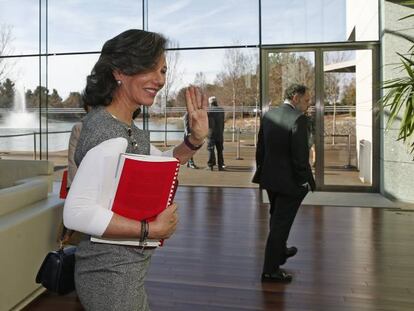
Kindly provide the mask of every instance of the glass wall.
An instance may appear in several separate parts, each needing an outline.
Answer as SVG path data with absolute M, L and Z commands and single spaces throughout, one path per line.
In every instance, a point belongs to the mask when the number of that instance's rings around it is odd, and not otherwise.
M 0 30 L 1 37 L 0 56 L 4 56 L 30 54 L 35 54 L 39 53 L 39 18 L 40 10 L 38 1 L 24 0 L 20 1 L 4 0 L 0 0 Z
M 169 66 L 166 84 L 153 105 L 149 110 L 150 114 L 149 128 L 152 140 L 162 142 L 166 145 L 183 138 L 183 117 L 186 110 L 185 99 L 185 86 L 191 84 L 200 87 L 208 97 L 215 96 L 220 106 L 224 108 L 226 121 L 225 126 L 225 140 L 234 141 L 234 130 L 243 128 L 243 136 L 252 139 L 255 135 L 254 128 L 247 120 L 255 115 L 255 110 L 259 102 L 259 53 L 257 48 L 233 48 L 231 49 L 219 49 L 195 51 L 191 50 L 169 51 L 167 55 L 167 62 Z
M 262 44 L 272 44 L 315 43 L 332 42 L 359 41 L 379 40 L 378 29 L 378 0 L 312 0 L 314 1 L 302 0 L 289 1 L 283 0 L 262 0 Z
M 268 71 L 267 76 L 268 78 L 266 83 L 268 96 L 266 100 L 267 105 L 266 109 L 270 109 L 281 104 L 284 100 L 283 94 L 288 86 L 294 83 L 299 83 L 307 86 L 310 91 L 311 97 L 314 98 L 315 91 L 315 54 L 312 50 L 311 52 L 273 52 L 267 54 L 267 62 L 266 66 Z M 313 100 L 312 106 L 314 106 L 314 99 Z
M 303 0 L 290 1 L 280 0 L 262 0 L 262 19 L 263 23 L 262 28 L 263 44 L 283 44 L 302 43 L 331 42 L 346 41 L 346 17 L 345 13 L 347 0 L 315 0 L 311 1 Z
M 375 47 L 370 46 L 364 48 L 350 48 L 333 50 L 327 47 L 305 47 L 286 51 L 282 48 L 265 50 L 264 93 L 264 100 L 268 105 L 263 107 L 264 111 L 271 109 L 283 102 L 283 93 L 287 86 L 293 83 L 300 83 L 309 87 L 312 99 L 311 105 L 308 111 L 310 140 L 309 145 L 310 149 L 309 160 L 315 174 L 318 189 L 324 190 L 357 189 L 361 191 L 368 189 L 373 185 L 375 161 L 374 123 L 375 91 L 373 87 L 376 72 L 373 68 Z
M 3 158 L 28 158 L 43 159 L 52 157 L 56 165 L 66 165 L 68 140 L 71 128 L 84 114 L 80 98 L 86 79 L 98 57 L 103 43 L 109 38 L 126 29 L 133 28 L 142 28 L 143 22 L 142 5 L 140 1 L 125 1 L 118 3 L 111 1 L 68 2 L 54 1 L 17 1 L 1 0 L 0 5 L 0 105 L 0 152 Z
M 148 10 L 148 30 L 162 33 L 171 40 L 177 42 L 180 47 L 204 47 L 238 45 L 257 45 L 259 42 L 259 27 L 258 4 L 258 0 L 231 0 L 223 1 L 219 0 L 201 1 L 174 1 L 150 0 Z
M 115 1 L 105 0 L 89 0 L 87 1 L 48 1 L 49 6 L 48 13 L 48 37 L 49 45 L 48 49 L 50 53 L 71 52 L 100 51 L 103 43 L 110 38 L 127 29 L 134 28 L 142 29 L 142 2 L 134 0 Z
M 254 148 L 262 106 L 281 102 L 283 89 L 289 81 L 291 72 L 298 72 L 301 79 L 313 89 L 317 79 L 315 70 L 315 54 L 306 52 L 274 53 L 264 60 L 260 57 L 262 51 L 270 46 L 287 48 L 289 44 L 344 44 L 354 41 L 378 41 L 378 0 L 319 0 L 315 1 L 297 0 L 192 1 L 128 0 L 121 3 L 107 0 L 77 1 L 23 1 L 0 0 L 0 158 L 52 158 L 57 165 L 65 166 L 69 130 L 84 114 L 80 98 L 86 79 L 98 57 L 100 49 L 105 41 L 124 30 L 131 28 L 145 29 L 162 33 L 169 39 L 168 66 L 168 81 L 147 114 L 143 114 L 136 120 L 137 124 L 151 131 L 151 139 L 161 146 L 171 145 L 182 137 L 182 118 L 185 112 L 183 90 L 189 83 L 201 87 L 208 96 L 216 96 L 226 112 L 225 140 L 229 143 L 227 150 L 229 158 L 240 159 L 243 152 L 254 158 Z M 330 73 L 322 71 L 323 79 L 329 79 Z M 246 171 L 254 169 L 253 161 Z M 262 74 L 269 71 L 269 80 Z M 305 76 L 311 72 L 313 76 Z
M 323 132 L 324 146 L 324 185 L 363 186 L 367 187 L 372 185 L 373 161 L 373 109 L 374 105 L 373 94 L 372 50 L 354 50 L 352 51 L 330 51 L 324 53 L 324 100 L 323 104 L 324 108 Z
M 0 89 L 1 96 L 0 99 L 0 129 L 1 133 L 0 138 L 0 152 L 3 156 L 1 157 L 10 156 L 17 158 L 34 157 L 34 151 L 36 147 L 39 148 L 39 144 L 34 145 L 37 137 L 32 133 L 42 127 L 39 118 L 39 96 L 40 88 L 38 87 L 39 75 L 39 57 L 21 57 L 19 58 L 7 58 L 1 59 L 1 64 L 4 74 Z

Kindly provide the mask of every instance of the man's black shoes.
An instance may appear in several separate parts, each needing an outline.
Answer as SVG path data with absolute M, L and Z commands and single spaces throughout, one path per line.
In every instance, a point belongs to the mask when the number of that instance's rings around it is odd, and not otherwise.
M 206 168 L 206 170 L 210 170 L 212 171 L 214 170 L 214 166 L 212 165 L 208 165 Z M 218 171 L 224 171 L 226 170 L 224 166 L 218 166 Z
M 281 269 L 279 269 L 275 272 L 271 273 L 262 273 L 261 280 L 263 282 L 273 282 L 288 283 L 292 281 L 292 275 L 287 273 Z
M 295 256 L 298 251 L 298 249 L 297 248 L 293 246 L 293 247 L 286 248 L 286 253 L 285 251 L 286 258 L 287 258 Z
M 287 273 L 283 270 L 278 268 L 279 265 L 282 265 L 286 263 L 287 258 L 293 257 L 297 254 L 298 250 L 296 247 L 292 246 L 285 249 L 285 255 L 282 261 L 277 267 L 276 271 L 272 273 L 262 273 L 262 274 L 261 278 L 262 282 L 275 282 L 288 283 L 292 281 L 292 275 Z
M 285 264 L 288 258 L 295 256 L 298 251 L 299 250 L 295 247 L 290 247 L 285 249 L 285 255 L 279 263 L 280 266 Z

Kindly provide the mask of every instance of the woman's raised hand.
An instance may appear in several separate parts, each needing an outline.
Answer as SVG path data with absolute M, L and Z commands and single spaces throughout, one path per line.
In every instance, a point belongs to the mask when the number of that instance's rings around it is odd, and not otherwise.
M 208 121 L 207 108 L 208 110 L 207 96 L 198 88 L 193 86 L 189 86 L 186 91 L 186 101 L 189 123 L 191 134 L 192 139 L 195 144 L 201 144 L 204 140 L 208 133 Z

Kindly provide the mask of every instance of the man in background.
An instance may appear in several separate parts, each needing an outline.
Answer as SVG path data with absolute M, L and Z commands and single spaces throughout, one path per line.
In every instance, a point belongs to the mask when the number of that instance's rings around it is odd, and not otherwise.
M 207 149 L 209 153 L 209 156 L 207 164 L 209 170 L 213 171 L 215 165 L 218 164 L 218 171 L 224 171 L 223 145 L 224 139 L 223 135 L 224 129 L 224 109 L 218 106 L 217 98 L 214 96 L 208 98 L 209 104 L 209 109 L 208 113 L 209 127 L 208 142 Z M 217 151 L 217 161 L 216 163 L 215 148 Z
M 288 282 L 292 281 L 292 276 L 279 267 L 286 262 L 287 258 L 294 256 L 297 252 L 297 247 L 287 247 L 287 240 L 299 206 L 309 190 L 314 190 L 315 184 L 309 161 L 308 128 L 308 120 L 304 112 L 308 109 L 310 102 L 309 90 L 305 86 L 298 84 L 292 84 L 285 90 L 285 100 L 283 104 L 269 111 L 263 116 L 259 132 L 256 153 L 256 160 L 257 170 L 252 182 L 259 183 L 262 189 L 266 189 L 270 202 L 270 228 L 265 250 L 265 256 L 262 277 L 262 282 Z

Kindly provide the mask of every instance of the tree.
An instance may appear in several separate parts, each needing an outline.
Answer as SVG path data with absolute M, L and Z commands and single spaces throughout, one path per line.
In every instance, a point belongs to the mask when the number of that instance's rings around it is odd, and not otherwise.
M 329 72 L 324 74 L 324 85 L 325 101 L 326 101 L 331 105 L 335 105 L 339 102 L 340 89 L 341 73 Z
M 280 53 L 271 53 L 268 58 L 269 68 L 269 101 L 274 105 L 280 104 L 284 99 L 284 90 L 293 83 L 299 83 L 307 86 L 311 92 L 311 96 L 313 96 L 314 82 L 314 64 L 306 56 L 299 53 L 289 53 L 284 52 Z
M 327 66 L 333 65 L 340 64 L 346 61 L 355 57 L 354 52 L 352 51 L 336 51 L 334 52 L 328 52 L 324 54 L 324 60 L 325 74 L 324 78 L 325 98 L 329 103 L 329 104 L 334 105 L 338 104 L 341 91 L 341 86 L 346 84 L 345 78 L 346 76 L 343 71 L 339 72 L 337 68 L 330 71 L 326 71 L 329 67 Z
M 1 84 L 0 85 L 0 108 L 12 108 L 15 94 L 15 83 L 9 79 L 7 77 L 6 80 Z
M 325 103 L 327 103 L 333 107 L 332 122 L 332 144 L 335 144 L 336 135 L 337 111 L 337 105 L 338 105 L 342 87 L 345 83 L 345 77 L 343 69 L 343 63 L 351 57 L 354 57 L 354 52 L 340 51 L 336 51 L 332 52 L 326 52 L 324 55 L 324 68 L 325 72 L 324 77 L 324 91 Z
M 399 131 L 397 140 L 401 140 L 409 145 L 411 154 L 414 154 L 414 143 L 413 139 L 414 131 L 414 39 L 409 37 L 403 37 L 410 41 L 411 46 L 408 51 L 407 56 L 397 52 L 400 58 L 402 73 L 401 77 L 384 81 L 382 87 L 386 93 L 380 100 L 379 102 L 383 109 L 386 109 L 389 114 L 387 125 L 387 130 L 393 125 L 396 120 L 400 120 L 399 127 Z M 403 5 L 414 6 L 414 0 L 408 0 L 401 3 Z M 411 14 L 398 20 L 403 20 L 414 17 L 414 14 Z
M 204 92 L 206 91 L 206 84 L 207 86 L 206 78 L 205 74 L 202 72 L 198 72 L 195 74 L 194 85 L 197 86 Z
M 352 78 L 349 83 L 350 84 L 345 85 L 343 91 L 343 96 L 341 101 L 341 105 L 348 106 L 355 106 L 356 104 L 356 82 L 355 78 Z
M 51 107 L 55 107 L 59 108 L 62 107 L 62 99 L 58 93 L 56 89 L 53 89 L 52 93 L 53 94 L 49 95 L 48 102 L 48 106 Z
M 400 53 L 396 53 L 401 57 L 401 63 L 407 75 L 403 77 L 384 81 L 383 85 L 383 89 L 387 91 L 386 95 L 379 100 L 383 108 L 388 109 L 389 113 L 389 117 L 387 123 L 387 129 L 389 129 L 394 122 L 400 118 L 401 121 L 399 127 L 398 140 L 401 140 L 409 145 L 411 154 L 414 154 L 414 142 L 411 141 L 414 130 L 414 63 L 413 58 L 408 58 Z M 412 57 L 414 56 L 414 44 L 411 49 Z
M 81 94 L 78 92 L 70 92 L 69 96 L 62 102 L 62 106 L 66 108 L 78 108 L 83 107 L 83 103 Z
M 250 59 L 248 55 L 243 53 L 241 49 L 228 49 L 225 51 L 223 64 L 224 70 L 216 76 L 216 81 L 221 87 L 221 93 L 215 94 L 214 95 L 219 97 L 222 103 L 231 103 L 233 108 L 232 114 L 232 118 L 233 142 L 234 140 L 234 136 L 236 117 L 236 106 L 242 105 L 246 95 L 245 77 L 249 72 L 251 66 L 249 63 Z
M 9 25 L 4 24 L 0 24 L 0 56 L 7 56 L 11 54 L 12 54 L 13 50 L 11 46 L 11 42 L 13 41 L 12 32 L 12 27 Z M 6 63 L 5 59 L 4 58 L 0 58 L 0 82 L 2 82 L 8 74 L 11 69 L 12 69 L 13 65 L 13 63 Z
M 40 103 L 39 96 L 41 96 L 41 102 L 44 103 L 45 103 L 46 97 L 48 92 L 46 88 L 42 86 L 38 86 L 33 92 L 29 91 L 26 92 L 27 106 L 29 108 L 36 108 L 40 107 Z
M 173 103 L 170 97 L 172 93 L 174 84 L 177 82 L 179 73 L 177 69 L 179 61 L 179 52 L 177 49 L 179 46 L 178 42 L 170 40 L 170 47 L 169 45 L 170 50 L 167 51 L 166 54 L 167 71 L 165 77 L 165 83 L 163 88 L 160 93 L 161 101 L 156 101 L 154 106 L 159 103 L 161 107 L 162 103 L 164 103 L 164 144 L 167 145 L 167 132 L 168 128 L 167 123 L 167 107 Z
M 186 96 L 185 98 L 186 87 L 182 87 L 181 89 L 177 91 L 175 99 L 177 107 L 178 106 L 185 107 L 186 105 Z
M 247 59 L 247 64 L 246 73 L 243 77 L 244 81 L 244 85 L 243 100 L 241 101 L 242 107 L 244 104 L 253 106 L 257 106 L 259 102 L 260 92 L 260 85 L 259 72 L 260 68 L 258 62 L 258 53 L 254 53 L 246 55 Z M 242 109 L 243 111 L 243 106 Z
M 178 70 L 180 51 L 176 50 L 179 46 L 178 41 L 170 41 L 170 45 L 169 48 L 173 49 L 166 52 L 167 73 L 166 73 L 164 86 L 160 93 L 161 97 L 162 97 L 161 104 L 164 103 L 165 107 L 165 112 L 166 114 L 166 109 L 168 105 L 174 86 L 180 78 L 179 79 L 180 73 Z
M 39 108 L 40 106 L 40 100 L 41 100 L 42 107 L 46 107 L 46 98 L 48 101 L 48 106 L 51 107 L 62 107 L 62 99 L 59 95 L 56 89 L 53 89 L 52 94 L 48 96 L 49 92 L 46 87 L 42 86 L 37 86 L 35 90 L 32 92 L 31 90 L 27 90 L 26 93 L 26 104 L 28 108 Z M 39 100 L 39 94 L 41 99 Z

